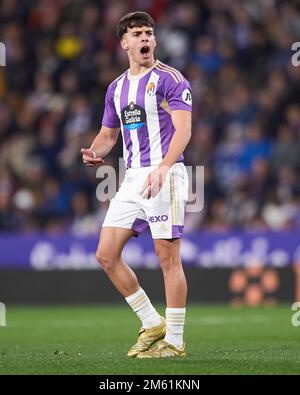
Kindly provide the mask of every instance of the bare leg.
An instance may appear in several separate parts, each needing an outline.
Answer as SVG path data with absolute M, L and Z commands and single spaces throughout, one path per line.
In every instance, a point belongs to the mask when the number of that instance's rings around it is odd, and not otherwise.
M 136 275 L 129 266 L 125 263 L 121 257 L 122 251 L 126 243 L 135 233 L 130 229 L 114 227 L 102 227 L 101 233 L 96 255 L 97 259 L 112 282 L 119 292 L 125 297 L 134 294 L 140 287 Z
M 180 256 L 180 239 L 154 239 L 154 244 L 156 253 L 159 259 L 163 274 L 164 279 L 167 307 L 172 308 L 180 308 L 185 307 L 187 294 L 187 284 Z

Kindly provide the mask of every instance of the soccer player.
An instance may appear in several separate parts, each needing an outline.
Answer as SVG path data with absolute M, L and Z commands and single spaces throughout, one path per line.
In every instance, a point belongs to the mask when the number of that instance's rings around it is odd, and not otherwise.
M 126 15 L 120 19 L 117 31 L 122 49 L 128 52 L 129 69 L 109 85 L 106 93 L 104 114 L 100 131 L 89 148 L 81 149 L 83 162 L 89 167 L 101 164 L 116 142 L 121 127 L 123 142 L 123 153 L 127 168 L 125 178 L 116 195 L 111 201 L 102 228 L 96 256 L 109 278 L 140 319 L 142 326 L 139 332 L 137 341 L 128 352 L 128 357 L 147 358 L 182 357 L 187 354 L 183 336 L 186 308 L 187 284 L 180 257 L 180 241 L 183 231 L 185 205 L 188 193 L 188 177 L 183 161 L 183 153 L 191 137 L 191 118 L 192 102 L 190 85 L 180 72 L 154 58 L 156 43 L 154 32 L 154 22 L 151 16 L 144 12 L 134 12 Z M 122 250 L 129 239 L 145 229 L 149 225 L 155 249 L 163 274 L 166 299 L 166 319 L 160 316 L 141 287 L 135 274 L 121 256 Z

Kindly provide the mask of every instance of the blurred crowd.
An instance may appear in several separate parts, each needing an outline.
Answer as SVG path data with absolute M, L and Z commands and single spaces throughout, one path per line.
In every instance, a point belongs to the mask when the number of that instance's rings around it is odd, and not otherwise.
M 101 124 L 105 92 L 108 84 L 128 67 L 127 56 L 120 48 L 115 32 L 118 19 L 128 11 L 141 10 L 149 12 L 156 21 L 156 34 L 158 42 L 156 57 L 181 70 L 191 84 L 193 92 L 193 135 L 185 156 L 187 165 L 204 166 L 205 204 L 201 213 L 187 213 L 185 230 L 189 232 L 201 229 L 224 231 L 235 229 L 266 230 L 300 229 L 300 68 L 292 65 L 292 44 L 300 40 L 300 7 L 297 1 L 265 0 L 200 0 L 196 1 L 140 0 L 1 0 L 0 5 L 0 41 L 6 45 L 6 67 L 0 67 L 0 232 L 56 232 L 69 231 L 80 236 L 98 232 L 109 203 L 97 200 L 96 191 L 99 180 L 96 176 L 96 170 L 82 166 L 80 147 L 89 147 Z M 117 168 L 123 144 L 120 140 L 105 161 Z

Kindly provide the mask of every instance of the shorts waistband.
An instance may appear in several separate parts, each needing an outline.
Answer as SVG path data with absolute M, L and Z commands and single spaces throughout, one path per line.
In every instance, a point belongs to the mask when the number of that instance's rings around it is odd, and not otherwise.
M 143 169 L 152 167 L 154 168 L 158 166 L 158 164 L 153 165 L 138 167 L 130 167 L 126 166 L 126 170 L 131 169 L 135 170 L 138 169 Z M 179 160 L 174 163 L 174 164 L 181 163 L 182 163 L 184 164 L 184 160 Z

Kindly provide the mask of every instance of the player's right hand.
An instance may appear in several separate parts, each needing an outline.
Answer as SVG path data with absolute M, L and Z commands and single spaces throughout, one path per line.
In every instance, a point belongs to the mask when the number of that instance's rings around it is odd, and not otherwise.
M 95 156 L 95 152 L 92 149 L 88 148 L 82 148 L 81 150 L 83 163 L 88 166 L 91 167 L 104 163 L 104 161 L 102 158 Z

